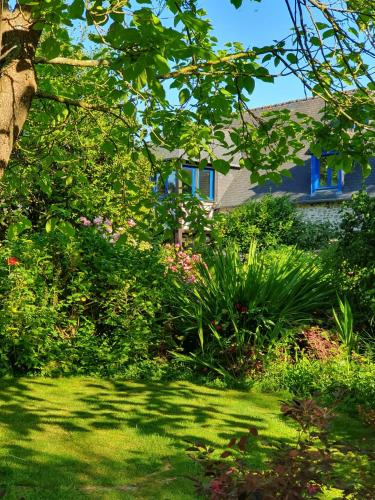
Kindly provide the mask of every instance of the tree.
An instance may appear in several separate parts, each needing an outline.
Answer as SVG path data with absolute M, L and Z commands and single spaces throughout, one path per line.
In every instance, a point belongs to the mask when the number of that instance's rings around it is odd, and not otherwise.
M 211 24 L 198 0 L 76 0 L 69 3 L 58 0 L 8 2 L 1 0 L 0 49 L 0 171 L 4 170 L 27 118 L 33 99 L 57 103 L 71 112 L 75 109 L 93 115 L 104 113 L 113 120 L 113 129 L 102 146 L 106 148 L 125 148 L 136 156 L 141 151 L 154 163 L 154 146 L 161 146 L 169 150 L 181 148 L 184 156 L 201 159 L 204 150 L 215 168 L 224 173 L 228 171 L 231 157 L 239 151 L 245 153 L 241 166 L 250 169 L 254 180 L 280 179 L 279 165 L 287 160 L 298 162 L 298 152 L 304 147 L 306 139 L 313 143 L 315 155 L 328 148 L 341 152 L 331 157 L 337 166 L 348 171 L 355 160 L 365 167 L 374 149 L 374 93 L 373 65 L 375 54 L 374 38 L 375 0 L 331 0 L 324 4 L 317 0 L 284 0 L 283 4 L 290 14 L 293 32 L 286 38 L 263 47 L 242 46 L 234 41 L 221 50 L 211 31 Z M 264 117 L 255 116 L 248 107 L 257 81 L 271 82 L 290 73 L 298 77 L 309 92 L 322 98 L 325 104 L 322 120 L 318 122 L 304 116 L 292 117 L 286 110 Z M 228 149 L 228 160 L 217 159 L 211 146 L 215 141 Z M 235 8 L 241 7 L 245 0 L 229 0 Z M 178 92 L 178 105 L 168 88 Z

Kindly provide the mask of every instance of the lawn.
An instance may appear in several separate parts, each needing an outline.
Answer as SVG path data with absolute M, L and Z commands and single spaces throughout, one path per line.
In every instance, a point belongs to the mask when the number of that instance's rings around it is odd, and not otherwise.
M 202 440 L 215 446 L 221 446 L 234 434 L 243 432 L 255 425 L 272 446 L 272 440 L 291 441 L 295 432 L 279 413 L 279 400 L 283 396 L 231 390 L 212 389 L 185 382 L 158 384 L 108 381 L 90 378 L 45 379 L 39 378 L 25 378 L 14 380 L 3 380 L 0 384 L 1 489 L 7 499 L 77 499 L 82 498 L 103 499 L 196 499 L 191 483 L 187 477 L 196 473 L 197 467 L 186 455 L 187 441 Z M 346 416 L 339 423 L 337 432 L 342 434 L 350 431 L 355 439 L 370 439 L 370 433 Z M 267 448 L 256 448 L 255 460 L 259 462 L 266 456 Z

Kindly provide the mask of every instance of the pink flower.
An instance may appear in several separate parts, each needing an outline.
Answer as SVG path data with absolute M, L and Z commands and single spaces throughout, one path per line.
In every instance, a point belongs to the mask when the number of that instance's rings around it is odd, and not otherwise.
M 118 240 L 120 237 L 121 236 L 120 233 L 116 232 L 112 235 L 111 241 L 112 240 L 114 242 L 118 241 Z
M 167 257 L 166 261 L 169 263 L 175 262 L 174 261 L 173 257 L 169 256 L 170 257 Z
M 103 217 L 99 216 L 98 216 L 93 219 L 93 223 L 96 225 L 99 225 L 103 223 Z
M 132 227 L 136 226 L 136 222 L 132 219 L 130 219 L 127 221 L 127 225 L 130 227 Z
M 92 224 L 90 220 L 83 216 L 82 215 L 79 219 L 81 223 L 85 226 L 90 226 Z
M 178 243 L 176 243 L 175 246 L 176 249 L 180 248 L 182 246 Z
M 199 255 L 197 254 L 193 254 L 192 257 L 193 262 L 200 262 L 200 260 L 201 260 Z
M 170 270 L 173 272 L 177 272 L 177 267 L 175 266 L 170 266 Z
M 193 275 L 192 275 L 188 277 L 187 280 L 188 283 L 194 283 L 196 281 L 196 277 Z

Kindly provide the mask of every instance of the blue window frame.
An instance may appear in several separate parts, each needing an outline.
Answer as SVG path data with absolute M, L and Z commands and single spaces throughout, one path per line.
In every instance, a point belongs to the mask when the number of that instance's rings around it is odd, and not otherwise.
M 323 153 L 320 159 L 314 156 L 311 157 L 311 194 L 324 190 L 334 190 L 341 195 L 342 192 L 343 178 L 343 174 L 342 170 L 336 171 L 329 167 L 327 167 L 327 160 L 329 156 L 336 154 L 335 152 L 331 152 L 327 153 Z
M 197 196 L 201 199 L 207 199 L 210 201 L 214 201 L 214 195 L 215 187 L 214 189 L 215 171 L 210 168 L 206 168 L 201 170 L 196 167 L 194 167 L 187 165 L 183 165 L 183 169 L 188 172 L 190 176 L 189 183 L 183 184 L 182 191 L 193 196 Z
M 196 196 L 203 200 L 214 201 L 215 189 L 215 171 L 209 167 L 202 170 L 192 166 L 187 165 L 183 165 L 183 169 L 189 176 L 188 182 L 182 184 L 182 192 L 186 194 L 191 194 L 192 196 Z M 159 193 L 161 197 L 163 197 L 169 194 L 178 192 L 178 180 L 175 172 L 172 172 L 165 181 L 158 173 L 154 179 L 154 192 Z

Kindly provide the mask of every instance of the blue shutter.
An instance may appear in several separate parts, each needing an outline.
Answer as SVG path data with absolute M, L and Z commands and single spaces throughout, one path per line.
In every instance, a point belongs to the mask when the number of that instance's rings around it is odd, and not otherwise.
M 340 169 L 338 172 L 338 179 L 337 192 L 338 194 L 342 194 L 343 176 L 343 171 Z
M 214 194 L 215 196 L 214 189 L 214 180 L 215 180 L 214 176 L 215 172 L 214 170 L 210 170 L 210 193 L 209 197 L 212 202 L 214 199 Z
M 311 194 L 314 194 L 319 187 L 320 185 L 320 164 L 319 159 L 312 155 L 311 158 Z

